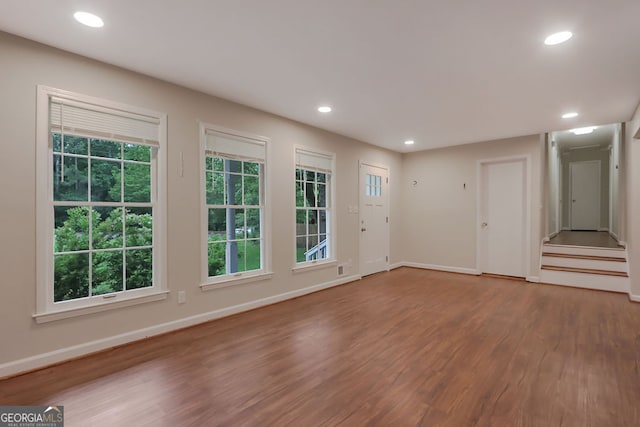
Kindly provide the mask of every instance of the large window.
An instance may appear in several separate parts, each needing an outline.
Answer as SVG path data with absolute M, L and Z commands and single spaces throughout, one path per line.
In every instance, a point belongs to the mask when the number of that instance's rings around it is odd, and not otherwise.
M 40 172 L 38 210 L 40 226 L 38 237 L 41 250 L 39 284 L 39 314 L 82 308 L 158 293 L 163 287 L 160 282 L 159 228 L 163 214 L 158 199 L 161 140 L 164 117 L 137 109 L 53 89 L 41 87 L 39 91 L 39 160 L 47 162 Z
M 333 154 L 322 153 L 296 147 L 295 151 L 296 163 L 295 176 L 296 198 L 296 264 L 313 263 L 334 258 L 333 251 L 334 242 L 332 208 L 332 183 L 334 158 Z
M 206 256 L 204 279 L 206 283 L 213 283 L 251 276 L 259 275 L 265 271 L 265 232 L 264 228 L 266 139 L 260 137 L 250 136 L 208 125 L 203 125 L 203 149 L 204 165 L 203 178 L 205 183 L 203 187 L 204 249 Z

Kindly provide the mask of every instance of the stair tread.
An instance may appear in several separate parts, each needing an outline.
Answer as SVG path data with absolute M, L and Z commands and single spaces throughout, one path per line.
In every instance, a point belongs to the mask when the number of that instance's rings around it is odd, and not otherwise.
M 565 258 L 579 259 L 592 260 L 603 261 L 622 262 L 626 262 L 626 259 L 622 257 L 617 257 L 603 256 L 591 255 L 569 254 L 550 252 L 543 252 L 542 256 Z
M 557 244 L 546 242 L 542 245 L 550 248 L 571 248 L 591 250 L 600 250 L 618 252 L 622 252 L 626 250 L 625 246 L 620 245 L 616 247 L 609 247 L 587 246 L 577 245 Z
M 569 272 L 591 274 L 604 275 L 611 276 L 624 277 L 628 277 L 628 274 L 625 272 L 614 271 L 597 269 L 583 268 L 569 267 L 546 265 L 542 265 L 541 268 L 545 270 L 551 270 Z

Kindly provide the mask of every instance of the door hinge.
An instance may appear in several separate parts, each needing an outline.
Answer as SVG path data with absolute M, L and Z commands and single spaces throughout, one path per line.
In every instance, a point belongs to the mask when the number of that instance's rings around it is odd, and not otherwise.
M 387 176 L 386 178 L 386 182 L 388 185 L 389 181 L 389 179 Z
M 390 261 L 389 260 L 387 255 L 386 258 L 386 262 Z
M 389 218 L 387 215 L 386 219 L 386 223 L 389 223 Z

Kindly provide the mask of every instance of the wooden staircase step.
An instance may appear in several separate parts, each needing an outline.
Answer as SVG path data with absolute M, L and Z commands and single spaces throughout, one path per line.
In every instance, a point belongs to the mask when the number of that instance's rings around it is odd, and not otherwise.
M 599 261 L 625 262 L 626 262 L 626 258 L 617 257 L 599 256 L 589 255 L 567 254 L 563 253 L 547 252 L 543 252 L 541 256 L 555 257 L 562 258 L 581 259 Z
M 607 276 L 628 277 L 628 273 L 624 272 L 605 270 L 585 268 L 579 268 L 558 266 L 546 265 L 542 265 L 540 269 L 547 270 L 552 270 L 556 271 L 569 272 L 590 274 L 603 275 Z

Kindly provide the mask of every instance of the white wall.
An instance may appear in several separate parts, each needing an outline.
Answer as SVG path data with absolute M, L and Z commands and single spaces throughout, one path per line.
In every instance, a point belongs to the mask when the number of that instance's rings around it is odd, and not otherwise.
M 638 217 L 640 210 L 640 166 L 640 139 L 633 138 L 640 131 L 640 105 L 631 120 L 625 124 L 624 139 L 624 151 L 623 158 L 625 162 L 625 171 L 624 195 L 626 192 L 625 208 L 626 206 L 626 220 L 624 234 L 629 254 L 630 282 L 630 294 L 635 300 L 640 301 L 640 221 Z
M 0 301 L 0 369 L 12 362 L 174 321 L 335 280 L 337 276 L 335 267 L 294 274 L 291 270 L 294 257 L 294 217 L 293 146 L 298 144 L 336 153 L 338 262 L 353 261 L 345 275 L 358 275 L 358 214 L 348 214 L 347 205 L 358 205 L 358 159 L 389 165 L 391 177 L 391 262 L 399 262 L 400 187 L 401 155 L 360 142 L 227 101 L 64 52 L 0 32 L 0 94 L 0 126 L 2 130 L 0 180 L 2 184 L 0 234 L 0 264 L 2 297 Z M 32 318 L 36 299 L 36 260 L 35 213 L 35 140 L 36 88 L 40 84 L 168 113 L 168 234 L 167 239 L 169 300 L 157 302 L 37 325 Z M 200 121 L 271 137 L 271 180 L 269 191 L 273 210 L 272 237 L 274 276 L 271 280 L 205 292 L 200 290 L 200 196 L 198 123 Z M 187 294 L 187 304 L 177 305 L 176 293 L 182 290 Z M 178 175 L 180 153 L 184 154 L 184 178 Z
M 620 224 L 621 209 L 620 209 L 622 200 L 620 196 L 621 192 L 621 157 L 622 143 L 621 126 L 617 124 L 612 140 L 610 158 L 610 193 L 611 197 L 610 222 L 610 233 L 619 240 L 623 239 Z
M 455 269 L 476 270 L 476 160 L 522 155 L 531 156 L 531 269 L 528 276 L 538 276 L 539 254 L 543 220 L 541 199 L 542 183 L 542 164 L 543 144 L 537 135 L 486 142 L 403 155 L 404 179 L 402 183 L 403 235 L 400 258 L 411 263 L 433 265 Z
M 560 214 L 561 184 L 560 180 L 561 176 L 561 170 L 559 157 L 560 155 L 557 144 L 551 141 L 551 135 L 548 135 L 548 140 L 546 143 L 546 156 L 547 164 L 546 171 L 547 175 L 545 199 L 547 204 L 547 237 L 561 230 L 560 218 Z

